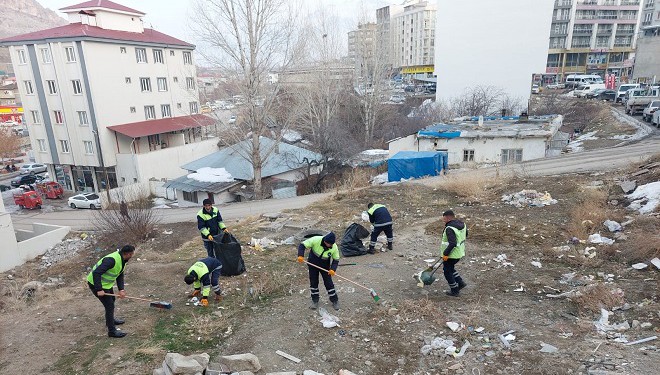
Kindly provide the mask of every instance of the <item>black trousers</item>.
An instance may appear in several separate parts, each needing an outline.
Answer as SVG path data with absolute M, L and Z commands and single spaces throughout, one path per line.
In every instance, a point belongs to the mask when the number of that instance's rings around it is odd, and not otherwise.
M 376 243 L 379 235 L 381 232 L 385 232 L 386 238 L 387 236 L 387 242 L 392 244 L 393 240 L 393 231 L 391 223 L 390 225 L 382 226 L 374 226 L 374 228 L 372 232 L 371 231 L 370 244 L 371 246 L 375 246 Z
M 443 270 L 444 276 L 453 292 L 455 289 L 457 292 L 459 286 L 463 281 L 459 273 L 455 270 L 455 266 L 461 259 L 451 259 L 451 258 L 443 262 Z
M 330 300 L 332 302 L 338 301 L 338 298 L 332 278 L 328 273 L 308 265 L 309 272 L 310 288 L 311 297 L 312 301 L 317 302 L 319 301 L 319 273 L 322 278 Z M 308 258 L 308 262 L 324 269 L 329 270 L 330 259 L 326 260 L 323 260 L 311 252 Z
M 109 332 L 112 332 L 116 330 L 114 319 L 115 297 L 106 295 L 102 297 L 100 297 L 97 295 L 93 285 L 88 282 L 88 286 L 92 292 L 95 297 L 100 300 L 104 307 L 105 311 L 105 321 Z M 109 289 L 103 289 L 104 292 L 114 294 L 113 288 Z
M 204 246 L 207 252 L 208 256 L 208 257 L 212 257 L 215 258 L 214 243 L 213 241 L 203 240 Z

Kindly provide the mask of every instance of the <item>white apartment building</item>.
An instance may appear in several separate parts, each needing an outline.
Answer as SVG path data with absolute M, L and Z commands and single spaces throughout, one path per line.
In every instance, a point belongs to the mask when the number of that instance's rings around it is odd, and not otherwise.
M 634 54 L 642 11 L 642 2 L 638 0 L 555 0 L 554 10 L 552 18 L 546 73 L 557 75 L 559 80 L 563 80 L 567 74 L 573 73 L 606 74 L 615 74 L 624 81 L 628 80 L 631 73 L 634 60 Z
M 354 68 L 355 76 L 359 82 L 368 77 L 372 77 L 376 68 L 374 64 L 384 64 L 384 55 L 379 52 L 376 48 L 376 36 L 377 25 L 374 23 L 360 23 L 357 29 L 348 32 L 348 61 Z
M 179 166 L 216 150 L 216 141 L 205 136 L 205 128 L 216 122 L 200 113 L 193 45 L 144 26 L 142 20 L 144 13 L 107 0 L 93 0 L 63 8 L 69 19 L 68 25 L 3 39 L 0 45 L 9 47 L 36 161 L 49 164 L 49 173 L 68 190 L 97 190 L 155 179 L 173 178 L 180 176 Z
M 641 21 L 640 34 L 637 45 L 633 75 L 634 80 L 638 82 L 648 82 L 646 83 L 660 82 L 660 0 L 644 0 Z

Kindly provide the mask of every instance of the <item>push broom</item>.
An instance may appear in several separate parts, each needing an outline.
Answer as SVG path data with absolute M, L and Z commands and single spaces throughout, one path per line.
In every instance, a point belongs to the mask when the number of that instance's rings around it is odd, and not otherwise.
M 378 302 L 380 299 L 375 290 L 367 287 L 349 279 L 340 275 L 336 273 L 334 275 L 353 284 L 364 289 L 368 290 L 370 293 L 375 302 Z M 303 262 L 307 264 L 308 265 L 314 267 L 318 269 L 327 273 L 329 273 L 329 270 L 323 268 L 313 264 L 306 261 Z
M 150 302 L 150 307 L 153 307 L 163 309 L 172 309 L 172 304 L 168 302 L 162 301 L 154 301 L 147 299 L 142 298 L 138 297 L 126 296 L 124 298 L 139 300 L 143 301 Z M 119 295 L 115 294 L 105 293 L 105 295 L 120 297 Z

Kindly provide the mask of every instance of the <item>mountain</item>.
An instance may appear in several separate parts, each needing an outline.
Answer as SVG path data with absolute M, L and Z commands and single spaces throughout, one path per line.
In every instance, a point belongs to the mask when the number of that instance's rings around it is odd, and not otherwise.
M 0 3 L 0 39 L 7 37 L 55 27 L 67 24 L 67 20 L 57 15 L 54 11 L 47 9 L 42 6 L 35 0 L 2 0 Z M 13 71 L 7 48 L 0 48 L 0 70 L 9 71 Z

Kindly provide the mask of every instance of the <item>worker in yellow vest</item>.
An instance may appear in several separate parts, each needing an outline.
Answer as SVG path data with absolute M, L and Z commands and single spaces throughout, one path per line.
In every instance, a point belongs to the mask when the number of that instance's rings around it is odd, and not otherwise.
M 455 269 L 455 265 L 465 256 L 465 241 L 467 237 L 467 228 L 463 222 L 455 218 L 455 214 L 452 210 L 448 210 L 443 213 L 443 221 L 445 225 L 442 236 L 441 253 L 443 260 L 443 272 L 451 290 L 445 294 L 456 297 L 459 296 L 459 291 L 467 285 Z

